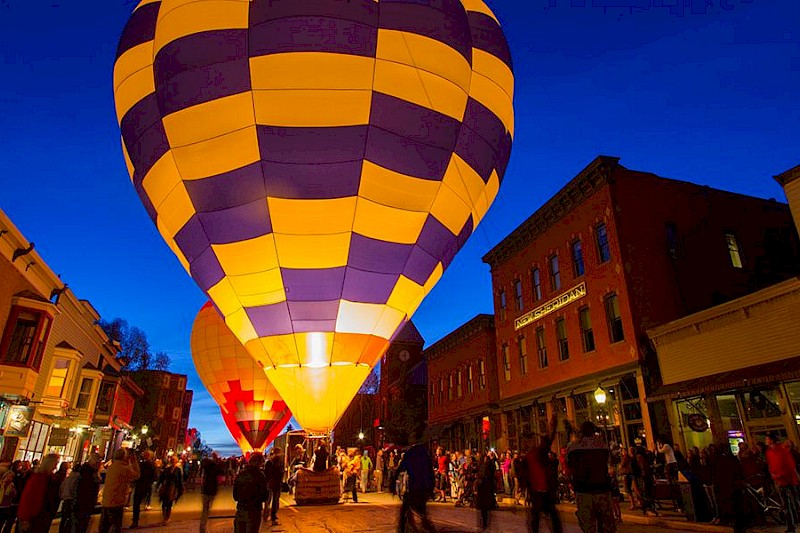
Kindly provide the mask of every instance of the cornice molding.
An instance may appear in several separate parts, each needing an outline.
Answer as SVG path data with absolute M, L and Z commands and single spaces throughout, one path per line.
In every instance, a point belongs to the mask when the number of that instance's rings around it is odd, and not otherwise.
M 423 351 L 423 355 L 426 361 L 438 358 L 444 352 L 455 348 L 462 343 L 467 340 L 486 330 L 494 331 L 494 315 L 480 314 L 447 335 Z
M 493 269 L 512 257 L 520 250 L 526 247 L 538 236 L 542 234 L 603 186 L 611 182 L 611 175 L 614 170 L 619 167 L 619 157 L 601 155 L 596 158 L 539 209 L 486 254 L 482 258 L 483 262 L 489 264 Z
M 800 178 L 800 165 L 798 165 L 782 173 L 773 177 L 780 185 L 784 187 Z

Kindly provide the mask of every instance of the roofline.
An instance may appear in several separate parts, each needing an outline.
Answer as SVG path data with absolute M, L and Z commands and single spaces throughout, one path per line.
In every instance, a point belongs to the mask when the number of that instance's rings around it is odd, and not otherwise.
M 29 261 L 14 261 L 13 265 L 19 270 L 21 275 L 32 284 L 45 298 L 49 298 L 53 290 L 62 288 L 64 284 L 58 276 L 47 264 L 35 249 L 22 257 L 32 260 L 33 264 Z M 0 233 L 4 233 L 0 239 L 0 252 L 11 264 L 14 251 L 18 249 L 27 249 L 31 243 L 16 226 L 5 212 L 0 208 Z M 32 279 L 31 273 L 35 273 L 39 280 Z
M 798 165 L 784 172 L 773 177 L 783 188 L 787 185 L 800 178 L 800 165 Z
M 442 352 L 453 348 L 476 335 L 481 331 L 488 329 L 494 332 L 494 315 L 486 314 L 479 314 L 427 348 L 422 351 L 424 360 L 435 358 Z

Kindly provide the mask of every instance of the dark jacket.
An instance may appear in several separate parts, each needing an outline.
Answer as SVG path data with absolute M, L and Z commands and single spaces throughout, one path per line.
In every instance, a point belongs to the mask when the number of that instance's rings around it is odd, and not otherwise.
M 143 493 L 151 489 L 153 483 L 156 479 L 156 468 L 152 461 L 139 461 L 140 476 L 135 483 L 135 490 L 140 493 Z
M 317 449 L 314 456 L 314 465 L 313 470 L 316 472 L 323 472 L 327 470 L 328 466 L 328 459 L 329 455 L 327 451 L 323 449 Z
M 276 490 L 280 491 L 284 475 L 284 467 L 283 462 L 280 456 L 276 456 L 266 462 L 264 468 L 264 474 L 267 482 L 268 488 L 272 491 Z
M 201 493 L 207 495 L 216 495 L 218 491 L 219 480 L 219 476 L 223 474 L 222 469 L 216 461 L 207 458 L 203 460 L 201 467 L 202 475 L 202 480 Z
M 159 477 L 159 497 L 163 500 L 168 497 L 174 496 L 174 501 L 178 499 L 183 493 L 183 471 L 178 467 L 167 466 L 162 471 Z M 176 490 L 171 492 L 170 486 L 174 486 Z
M 412 492 L 430 494 L 433 492 L 435 483 L 430 455 L 424 446 L 417 444 L 407 450 L 398 468 L 398 473 L 404 472 L 408 472 L 408 480 L 407 491 Z
M 80 477 L 77 487 L 77 497 L 75 505 L 78 514 L 85 515 L 91 514 L 98 502 L 98 497 L 100 485 L 100 479 L 97 471 L 88 464 L 83 464 L 80 469 Z
M 476 503 L 477 508 L 482 509 L 493 509 L 497 507 L 497 502 L 495 492 L 495 477 L 496 473 L 495 460 L 484 458 L 479 468 L 479 473 L 476 485 L 477 498 Z
M 568 448 L 567 460 L 572 478 L 573 487 L 576 493 L 586 493 L 597 494 L 611 491 L 611 485 L 608 473 L 609 453 L 608 447 L 602 439 L 594 437 L 583 437 L 582 439 L 571 444 Z
M 262 470 L 256 466 L 248 465 L 239 474 L 234 481 L 233 494 L 233 498 L 237 503 L 237 510 L 250 510 L 262 508 L 262 503 L 267 500 L 269 492 L 267 480 Z

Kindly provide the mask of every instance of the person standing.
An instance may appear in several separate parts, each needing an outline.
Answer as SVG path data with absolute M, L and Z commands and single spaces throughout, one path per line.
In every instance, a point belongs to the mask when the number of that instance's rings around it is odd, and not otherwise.
M 80 469 L 75 507 L 76 533 L 86 533 L 89 528 L 91 516 L 97 503 L 100 486 L 100 481 L 99 471 L 102 460 L 98 453 L 92 453 L 87 461 Z
M 10 533 L 13 525 L 16 519 L 16 511 L 17 495 L 15 483 L 15 474 L 11 470 L 9 465 L 6 463 L 0 466 L 0 533 Z
M 102 499 L 102 509 L 99 533 L 107 533 L 113 529 L 117 533 L 121 533 L 124 507 L 128 499 L 128 493 L 131 483 L 138 479 L 140 474 L 139 465 L 132 450 L 126 448 L 122 448 L 115 451 L 111 466 L 107 469 L 106 473 Z
M 572 483 L 576 496 L 577 509 L 576 514 L 580 528 L 585 533 L 616 533 L 617 525 L 613 515 L 611 495 L 611 482 L 608 474 L 609 454 L 608 446 L 598 433 L 595 424 L 586 420 L 581 426 L 580 438 L 569 445 L 567 457 L 569 471 L 572 477 Z
M 765 439 L 768 447 L 766 451 L 766 460 L 770 475 L 779 492 L 785 512 L 787 525 L 786 533 L 794 533 L 798 520 L 797 502 L 799 481 L 795 461 L 789 449 L 781 444 L 777 432 L 770 432 Z
M 183 473 L 178 464 L 179 460 L 177 456 L 173 455 L 169 457 L 169 465 L 165 466 L 160 475 L 158 483 L 159 488 L 158 493 L 162 508 L 163 525 L 165 526 L 169 524 L 172 508 L 174 504 L 183 493 Z
M 378 450 L 376 457 L 374 473 L 374 477 L 375 481 L 376 489 L 378 493 L 383 493 L 383 476 L 385 464 L 383 450 Z
M 262 505 L 268 499 L 269 493 L 267 481 L 262 469 L 264 465 L 264 456 L 259 452 L 254 452 L 250 456 L 246 467 L 239 473 L 234 481 L 233 492 L 233 499 L 237 502 L 236 513 L 234 521 L 234 533 L 259 533 L 262 517 Z
M 75 503 L 77 496 L 78 485 L 80 478 L 79 468 L 71 468 L 70 473 L 60 485 L 59 494 L 62 501 L 61 514 L 61 519 L 59 527 L 59 533 L 72 533 L 75 523 Z
M 47 454 L 27 480 L 20 498 L 18 511 L 19 529 L 20 533 L 44 533 L 48 532 L 53 519 L 58 509 L 59 501 L 59 486 L 56 480 L 55 471 L 61 458 L 58 454 Z
M 264 472 L 269 492 L 267 504 L 264 509 L 264 516 L 266 520 L 267 511 L 269 510 L 271 523 L 274 526 L 278 525 L 278 520 L 277 515 L 279 508 L 280 501 L 281 487 L 284 475 L 284 468 L 282 459 L 280 452 L 277 448 L 272 448 L 269 459 L 266 463 L 264 468 Z M 327 463 L 327 452 L 325 452 L 325 457 L 321 464 Z
M 490 451 L 484 457 L 480 464 L 478 478 L 476 482 L 476 506 L 480 512 L 481 527 L 483 531 L 487 530 L 489 526 L 491 511 L 497 507 L 497 503 L 495 491 L 497 469 L 494 453 Z
M 345 489 L 347 491 L 352 491 L 352 498 L 354 503 L 358 503 L 357 494 L 357 482 L 360 476 L 361 466 L 361 456 L 357 449 L 347 464 L 346 474 Z
M 205 533 L 207 528 L 207 524 L 212 504 L 218 492 L 219 478 L 224 473 L 219 463 L 219 458 L 217 452 L 212 452 L 211 457 L 203 460 L 201 464 L 201 477 L 202 475 L 201 487 L 202 509 L 199 529 L 200 533 Z
M 527 470 L 525 477 L 529 504 L 529 532 L 538 533 L 542 514 L 547 514 L 550 518 L 552 533 L 562 533 L 563 529 L 558 511 L 556 507 L 558 487 L 558 470 L 559 462 L 551 454 L 551 447 L 556 434 L 557 420 L 555 416 L 550 418 L 548 435 L 542 437 L 539 445 L 534 445 L 525 457 L 524 466 Z
M 142 454 L 141 459 L 138 463 L 140 474 L 134 485 L 132 520 L 131 528 L 137 528 L 139 525 L 141 506 L 150 500 L 152 491 L 152 485 L 156 478 L 156 468 L 153 459 L 153 453 L 149 450 L 145 450 Z
M 365 449 L 362 454 L 361 459 L 361 483 L 362 493 L 367 493 L 369 490 L 369 484 L 370 476 L 373 466 L 372 460 L 369 456 L 369 452 Z
M 423 521 L 423 525 L 429 529 L 433 530 L 427 516 L 426 504 L 433 494 L 435 483 L 431 458 L 426 447 L 420 442 L 410 447 L 402 457 L 397 468 L 396 477 L 404 473 L 408 476 L 406 486 L 403 494 L 398 525 L 398 533 L 405 533 L 409 513 L 413 511 L 419 515 Z M 414 440 L 418 442 L 421 437 L 422 432 L 418 427 L 414 434 Z M 393 476 L 390 480 L 390 488 L 394 492 L 395 481 Z
M 314 454 L 313 465 L 313 471 L 318 472 L 325 472 L 328 468 L 329 459 L 329 455 L 326 447 L 324 443 L 320 443 L 316 450 Z

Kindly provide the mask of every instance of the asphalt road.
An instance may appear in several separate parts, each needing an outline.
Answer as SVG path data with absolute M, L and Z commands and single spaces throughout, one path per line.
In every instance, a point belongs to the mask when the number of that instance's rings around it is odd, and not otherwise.
M 359 503 L 342 503 L 330 506 L 295 506 L 290 495 L 282 495 L 278 526 L 263 524 L 261 531 L 268 533 L 349 533 L 371 532 L 387 533 L 396 531 L 399 501 L 387 494 L 369 494 L 359 496 Z M 166 527 L 161 524 L 161 510 L 155 507 L 150 511 L 143 511 L 140 523 L 142 532 L 165 531 L 180 533 L 194 533 L 199 530 L 200 500 L 199 493 L 188 492 L 175 506 L 170 524 Z M 438 531 L 470 533 L 479 532 L 477 511 L 469 509 L 455 508 L 452 503 L 431 503 L 429 509 Z M 214 503 L 208 529 L 210 533 L 232 533 L 235 504 L 232 499 L 230 488 L 223 488 Z M 489 531 L 497 533 L 526 531 L 525 511 L 521 508 L 517 511 L 510 510 L 494 511 Z M 634 525 L 621 525 L 618 533 L 661 533 L 674 530 L 653 526 Z M 565 514 L 565 533 L 580 533 L 573 516 Z M 90 532 L 97 532 L 100 518 L 94 516 Z M 131 516 L 128 510 L 123 521 L 125 529 L 130 525 Z M 549 533 L 549 525 L 543 522 L 541 532 Z M 57 521 L 51 529 L 51 533 L 57 533 Z

